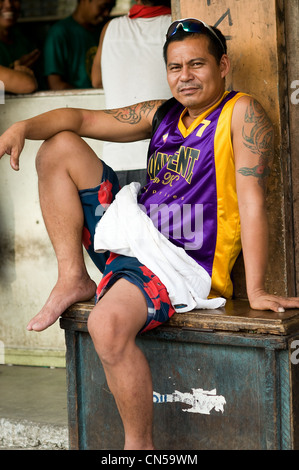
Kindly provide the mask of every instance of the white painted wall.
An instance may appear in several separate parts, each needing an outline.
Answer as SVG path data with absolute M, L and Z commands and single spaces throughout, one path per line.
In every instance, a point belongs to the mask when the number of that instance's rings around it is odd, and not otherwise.
M 45 331 L 39 333 L 26 331 L 26 326 L 29 321 L 42 307 L 56 281 L 57 275 L 56 259 L 45 229 L 38 200 L 37 177 L 35 167 L 35 156 L 41 142 L 27 141 L 21 157 L 19 172 L 14 172 L 9 165 L 9 157 L 4 156 L 0 162 L 0 302 L 0 341 L 4 348 L 4 363 L 63 366 L 65 349 L 64 334 L 57 323 Z M 62 107 L 75 107 L 97 109 L 105 107 L 104 94 L 102 90 L 81 90 L 68 92 L 52 92 L 38 93 L 28 96 L 6 97 L 5 104 L 0 105 L 0 134 L 15 121 L 28 118 L 51 109 Z M 97 283 L 101 275 L 86 256 L 88 270 Z M 102 143 L 91 140 L 87 140 L 100 157 Z M 3 363 L 3 352 L 1 356 Z

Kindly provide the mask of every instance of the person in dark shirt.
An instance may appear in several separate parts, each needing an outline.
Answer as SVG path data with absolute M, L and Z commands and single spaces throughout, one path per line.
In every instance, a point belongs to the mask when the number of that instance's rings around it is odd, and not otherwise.
M 108 18 L 112 9 L 115 5 L 115 0 L 79 0 L 76 8 L 72 15 L 55 23 L 50 30 L 45 41 L 44 54 L 44 72 L 47 79 L 49 88 L 53 90 L 57 90 L 77 88 L 91 88 L 91 70 L 94 57 L 97 51 L 101 30 Z
M 36 90 L 38 86 L 33 67 L 40 55 L 39 50 L 35 48 L 31 42 L 23 35 L 16 24 L 20 13 L 20 0 L 2 0 L 0 3 L 0 79 L 3 83 L 6 92 L 19 93 L 30 93 Z

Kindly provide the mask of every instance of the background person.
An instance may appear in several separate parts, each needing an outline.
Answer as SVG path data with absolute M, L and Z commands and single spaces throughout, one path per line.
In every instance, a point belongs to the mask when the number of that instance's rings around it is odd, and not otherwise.
M 101 31 L 110 14 L 111 10 L 115 5 L 115 0 L 78 0 L 77 6 L 72 15 L 55 23 L 50 30 L 46 38 L 44 49 L 44 71 L 50 90 L 58 90 L 80 88 L 91 88 L 91 70 L 92 64 L 97 48 Z
M 36 79 L 32 70 L 24 66 L 16 66 L 12 69 L 7 67 L 0 66 L 0 79 L 3 84 L 3 91 L 1 86 L 1 91 L 17 94 L 25 94 L 32 93 L 37 90 L 38 85 Z

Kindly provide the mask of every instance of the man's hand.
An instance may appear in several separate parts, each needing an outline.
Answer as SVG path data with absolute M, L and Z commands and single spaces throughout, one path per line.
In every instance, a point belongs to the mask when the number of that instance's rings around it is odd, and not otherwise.
M 29 53 L 22 56 L 17 60 L 14 63 L 14 67 L 15 69 L 18 67 L 23 66 L 27 68 L 31 68 L 33 66 L 40 56 L 40 51 L 37 49 L 35 49 Z
M 263 290 L 260 290 L 253 293 L 249 296 L 249 300 L 251 308 L 257 310 L 271 310 L 275 312 L 283 312 L 287 309 L 294 309 L 299 308 L 299 298 L 277 296 L 272 294 L 270 294 Z
M 5 154 L 10 155 L 10 162 L 11 166 L 15 171 L 19 171 L 19 158 L 24 146 L 25 142 L 25 135 L 23 126 L 22 121 L 13 125 L 8 129 L 4 132 L 0 138 L 0 159 Z
M 35 77 L 33 70 L 28 67 L 27 67 L 23 65 L 15 65 L 14 68 L 15 71 L 17 71 L 21 72 L 26 73 L 31 76 L 34 77 Z

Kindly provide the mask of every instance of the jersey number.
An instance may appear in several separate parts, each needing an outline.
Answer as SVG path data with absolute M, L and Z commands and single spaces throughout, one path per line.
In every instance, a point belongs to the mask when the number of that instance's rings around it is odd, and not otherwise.
M 202 137 L 202 135 L 204 131 L 208 126 L 211 122 L 211 121 L 204 119 L 201 124 L 202 124 L 202 125 L 198 131 L 197 130 L 196 136 L 201 137 Z

